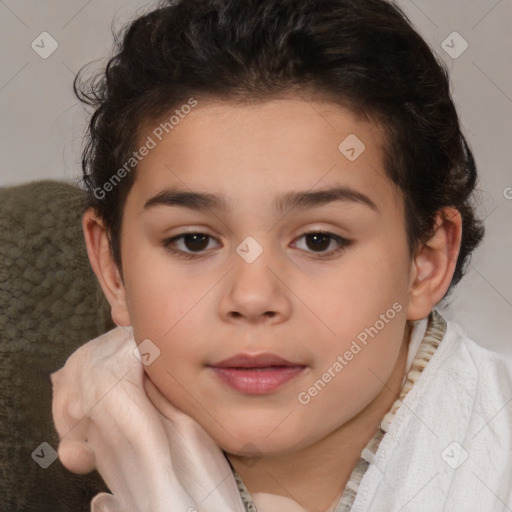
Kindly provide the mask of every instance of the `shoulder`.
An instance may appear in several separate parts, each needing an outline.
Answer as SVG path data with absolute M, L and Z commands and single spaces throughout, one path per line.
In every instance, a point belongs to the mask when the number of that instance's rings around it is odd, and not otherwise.
M 512 401 L 512 362 L 502 354 L 488 349 L 479 344 L 467 335 L 461 326 L 448 320 L 445 332 L 435 351 L 412 388 L 404 399 L 407 407 L 397 413 L 398 420 L 409 421 L 410 414 L 419 416 L 426 422 L 447 433 L 451 430 L 453 435 L 458 432 L 457 438 L 461 436 L 463 431 L 470 434 L 479 430 L 490 418 L 494 418 L 492 423 L 501 432 L 510 431 L 507 435 L 512 443 L 512 407 L 507 407 Z
M 486 348 L 467 335 L 461 325 L 448 320 L 445 334 L 439 348 L 439 358 L 437 365 L 441 371 L 456 370 L 454 377 L 458 375 L 471 377 L 475 384 L 493 386 L 508 391 L 508 396 L 512 387 L 512 360 L 501 353 Z
M 436 352 L 425 369 L 424 381 L 418 390 L 417 401 L 425 403 L 432 413 L 455 414 L 459 428 L 466 428 L 468 433 L 472 436 L 481 431 L 484 425 L 490 425 L 489 434 L 493 431 L 506 437 L 512 446 L 512 407 L 506 407 L 512 400 L 512 361 L 503 354 L 484 347 L 468 336 L 459 324 L 448 321 L 445 334 Z

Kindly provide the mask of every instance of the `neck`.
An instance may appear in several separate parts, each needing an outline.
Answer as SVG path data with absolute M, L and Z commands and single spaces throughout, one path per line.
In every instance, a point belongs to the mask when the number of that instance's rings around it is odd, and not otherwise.
M 404 335 L 404 339 L 396 362 L 391 375 L 379 394 L 359 413 L 350 420 L 313 445 L 299 451 L 281 456 L 262 457 L 255 466 L 249 467 L 245 464 L 243 458 L 232 454 L 226 454 L 230 462 L 239 474 L 250 493 L 269 493 L 293 499 L 307 512 L 332 512 L 341 496 L 362 451 L 378 430 L 383 417 L 391 408 L 398 396 L 405 372 L 408 350 L 408 345 L 411 327 L 408 322 Z

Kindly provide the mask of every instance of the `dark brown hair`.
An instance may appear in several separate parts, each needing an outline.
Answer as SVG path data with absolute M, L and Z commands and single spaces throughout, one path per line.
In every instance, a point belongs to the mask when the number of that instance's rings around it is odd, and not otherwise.
M 110 186 L 107 194 L 97 193 L 133 155 L 142 125 L 160 120 L 173 109 L 187 103 L 190 98 L 214 98 L 230 102 L 250 102 L 266 100 L 296 92 L 315 91 L 320 95 L 378 122 L 387 136 L 385 172 L 403 192 L 406 216 L 406 227 L 411 253 L 430 236 L 436 214 L 443 207 L 452 206 L 460 212 L 463 222 L 462 244 L 451 286 L 460 280 L 471 253 L 483 237 L 483 226 L 475 216 L 472 196 L 478 176 L 471 151 L 463 135 L 451 96 L 447 71 L 398 7 L 384 0 L 168 0 L 125 27 L 116 43 L 116 53 L 102 73 L 89 81 L 82 81 L 79 74 L 75 81 L 75 92 L 81 100 L 94 107 L 83 157 L 83 180 L 88 193 L 88 207 L 93 207 L 105 223 L 110 237 L 113 256 L 121 271 L 120 233 L 124 204 L 135 177 L 136 167 Z

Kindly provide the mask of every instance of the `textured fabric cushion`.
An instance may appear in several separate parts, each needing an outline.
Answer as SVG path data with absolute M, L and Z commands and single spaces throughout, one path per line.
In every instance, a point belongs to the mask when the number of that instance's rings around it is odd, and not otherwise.
M 45 462 L 50 454 L 49 448 L 39 449 L 34 461 L 32 454 L 44 441 L 56 450 L 58 437 L 53 424 L 51 410 L 52 387 L 49 375 L 64 365 L 67 358 L 77 347 L 113 327 L 108 307 L 88 262 L 81 227 L 84 192 L 76 185 L 55 181 L 38 181 L 19 186 L 0 188 L 0 493 L 1 509 L 9 512 L 88 511 L 91 497 L 107 488 L 96 472 L 81 476 L 72 474 L 63 467 L 58 459 L 44 470 L 36 461 Z

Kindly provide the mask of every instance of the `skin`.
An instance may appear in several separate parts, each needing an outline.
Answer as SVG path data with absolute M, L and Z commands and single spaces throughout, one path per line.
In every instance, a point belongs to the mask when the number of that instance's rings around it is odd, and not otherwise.
M 411 257 L 407 243 L 403 197 L 384 173 L 382 128 L 325 101 L 288 97 L 250 106 L 202 100 L 140 163 L 124 209 L 121 242 L 123 276 L 112 259 L 107 234 L 102 222 L 91 209 L 84 214 L 83 225 L 90 261 L 112 308 L 113 320 L 119 325 L 132 325 L 137 343 L 149 337 L 162 353 L 145 371 L 153 385 L 150 397 L 163 413 L 166 400 L 195 419 L 223 449 L 251 492 L 268 492 L 294 498 L 306 511 L 331 511 L 364 447 L 397 397 L 404 374 L 411 322 L 425 317 L 443 297 L 451 281 L 460 244 L 461 220 L 458 211 L 448 208 L 439 212 L 434 236 Z M 268 395 L 246 395 L 227 386 L 206 366 L 240 353 L 258 354 L 269 352 L 306 366 L 301 374 Z M 369 198 L 376 208 L 349 199 L 276 213 L 271 207 L 275 196 L 292 191 L 317 191 L 335 186 L 347 187 Z M 374 325 L 396 303 L 402 308 L 307 405 L 299 402 L 298 394 L 309 389 L 365 329 Z M 225 195 L 229 200 L 231 209 L 201 211 L 159 204 L 144 209 L 145 202 L 169 187 Z M 337 148 L 349 134 L 356 134 L 367 148 L 355 161 L 349 161 Z M 189 260 L 163 246 L 162 242 L 185 232 L 211 235 L 203 244 L 186 243 L 183 238 L 170 244 L 174 249 L 196 254 Z M 254 238 L 264 251 L 253 263 L 247 263 L 235 250 L 248 235 Z M 336 253 L 337 241 L 328 238 L 319 249 L 304 233 L 330 232 L 351 242 Z M 152 131 L 149 125 L 140 133 L 141 144 Z

